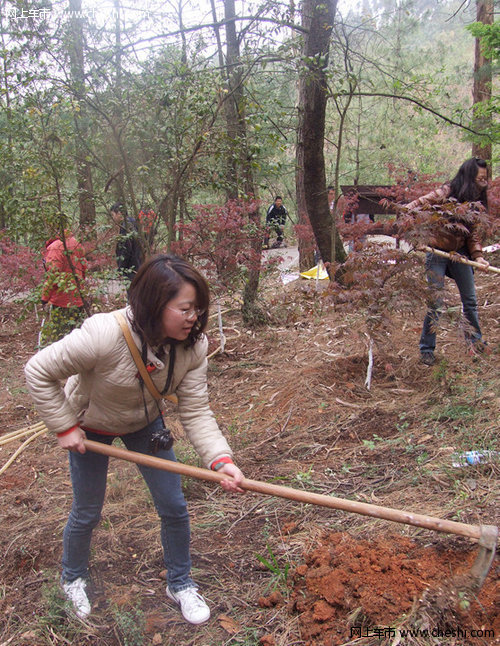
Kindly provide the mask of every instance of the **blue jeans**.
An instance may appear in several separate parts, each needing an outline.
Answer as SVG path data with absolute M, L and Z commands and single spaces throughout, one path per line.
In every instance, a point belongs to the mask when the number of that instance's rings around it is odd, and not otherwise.
M 428 310 L 423 325 L 422 333 L 420 339 L 420 352 L 434 351 L 436 344 L 436 332 L 443 301 L 442 293 L 445 275 L 451 277 L 456 283 L 460 293 L 464 315 L 470 325 L 465 331 L 465 338 L 470 343 L 474 343 L 482 339 L 477 310 L 477 301 L 472 267 L 428 252 L 426 258 L 426 264 L 427 278 L 431 293 Z
M 69 459 L 74 498 L 70 514 L 63 535 L 62 580 L 69 583 L 79 577 L 88 577 L 88 567 L 92 530 L 99 522 L 105 494 L 109 457 L 88 451 L 84 454 L 69 452 Z M 137 465 L 148 486 L 161 522 L 161 539 L 165 563 L 167 570 L 167 584 L 174 593 L 190 587 L 196 587 L 190 576 L 191 565 L 189 544 L 190 540 L 190 527 L 187 506 L 182 492 L 180 475 L 166 471 Z M 152 455 L 149 444 L 152 431 L 162 426 L 161 417 L 135 433 L 120 436 L 128 449 L 145 454 Z M 114 437 L 86 432 L 87 438 L 110 445 Z M 167 451 L 160 450 L 155 456 L 176 462 L 174 451 L 171 449 Z

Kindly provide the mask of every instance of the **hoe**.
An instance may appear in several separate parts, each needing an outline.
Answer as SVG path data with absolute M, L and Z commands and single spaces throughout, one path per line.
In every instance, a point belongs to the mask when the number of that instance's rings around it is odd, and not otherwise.
M 476 592 L 481 588 L 493 561 L 498 537 L 498 527 L 490 525 L 472 525 L 394 509 L 361 502 L 348 500 L 327 495 L 314 493 L 287 487 L 244 478 L 241 485 L 242 489 L 310 504 L 346 511 L 450 534 L 454 534 L 478 540 L 479 550 L 475 560 L 467 575 L 461 577 L 463 587 L 472 592 Z M 139 453 L 89 440 L 84 440 L 85 447 L 94 452 L 145 466 L 177 473 L 182 475 L 219 483 L 228 476 L 209 470 Z

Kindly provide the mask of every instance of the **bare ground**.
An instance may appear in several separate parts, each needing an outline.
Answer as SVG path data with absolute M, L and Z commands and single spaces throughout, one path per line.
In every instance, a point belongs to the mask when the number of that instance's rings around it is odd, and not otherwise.
M 260 644 L 271 646 L 354 644 L 500 644 L 498 561 L 494 563 L 479 595 L 462 595 L 454 606 L 436 604 L 434 594 L 452 597 L 453 576 L 469 569 L 478 547 L 469 539 L 253 493 L 231 497 L 209 483 L 186 479 L 184 484 L 192 519 L 194 575 L 213 610 L 211 621 L 197 629 L 186 624 L 166 597 L 157 519 L 143 482 L 132 464 L 112 461 L 102 522 L 95 533 L 92 558 L 92 596 L 94 611 L 85 625 L 66 615 L 57 585 L 62 531 L 72 498 L 65 456 L 57 449 L 54 439 L 43 435 L 31 442 L 0 478 L 2 494 L 1 519 L 0 646 L 57 644 L 229 646 Z M 313 284 L 296 281 L 282 288 L 272 278 L 263 286 L 270 325 L 256 330 L 246 329 L 236 309 L 224 313 L 227 347 L 210 359 L 209 381 L 213 408 L 246 477 L 472 524 L 498 524 L 498 462 L 492 459 L 475 466 L 454 468 L 452 454 L 470 449 L 498 450 L 500 293 L 497 277 L 482 275 L 477 276 L 481 324 L 489 341 L 488 353 L 480 357 L 468 355 L 454 320 L 445 318 L 439 337 L 439 362 L 431 368 L 419 364 L 417 341 L 424 310 L 422 304 L 395 314 L 389 336 L 375 348 L 372 388 L 364 386 L 368 360 L 365 316 L 331 300 L 325 287 L 317 294 Z M 26 393 L 21 369 L 35 348 L 39 325 L 32 311 L 20 320 L 21 308 L 10 304 L 0 311 L 0 342 L 2 435 L 39 422 Z M 197 465 L 197 457 L 180 430 L 172 410 L 171 423 L 178 436 L 177 451 L 180 460 Z M 18 439 L 0 446 L 0 467 L 22 442 Z M 401 636 L 400 630 L 410 627 L 434 630 L 434 635 Z M 218 349 L 217 324 L 214 320 L 210 349 Z M 429 588 L 435 612 L 420 599 Z M 459 297 L 450 286 L 450 299 L 456 306 Z

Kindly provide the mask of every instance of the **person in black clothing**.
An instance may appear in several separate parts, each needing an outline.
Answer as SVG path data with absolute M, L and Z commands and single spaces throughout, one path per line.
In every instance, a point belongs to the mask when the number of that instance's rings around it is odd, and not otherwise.
M 264 238 L 263 247 L 268 250 L 269 246 L 269 240 L 271 232 L 274 231 L 277 236 L 277 241 L 271 246 L 274 248 L 280 247 L 283 241 L 283 233 L 287 215 L 287 211 L 283 204 L 281 195 L 276 197 L 273 203 L 268 209 L 266 216 L 266 230 Z
M 111 206 L 110 210 L 113 221 L 119 228 L 119 232 L 116 247 L 116 256 L 118 269 L 122 275 L 131 281 L 136 274 L 143 260 L 143 255 L 138 235 L 137 226 L 134 219 L 127 216 L 125 208 L 121 203 L 117 202 Z

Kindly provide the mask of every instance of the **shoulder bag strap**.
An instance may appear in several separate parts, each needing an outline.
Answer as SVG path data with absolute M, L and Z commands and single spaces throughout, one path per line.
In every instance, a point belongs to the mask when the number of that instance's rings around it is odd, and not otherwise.
M 177 397 L 174 395 L 169 395 L 163 396 L 158 390 L 152 380 L 146 368 L 139 351 L 133 339 L 125 319 L 120 312 L 115 311 L 113 313 L 121 328 L 126 341 L 135 363 L 144 382 L 144 383 L 153 397 L 157 400 L 168 399 L 174 403 L 177 403 Z

